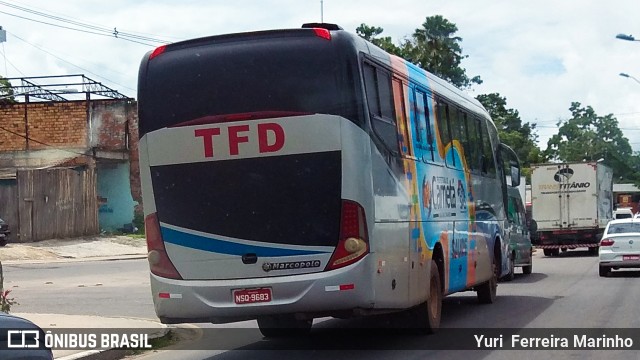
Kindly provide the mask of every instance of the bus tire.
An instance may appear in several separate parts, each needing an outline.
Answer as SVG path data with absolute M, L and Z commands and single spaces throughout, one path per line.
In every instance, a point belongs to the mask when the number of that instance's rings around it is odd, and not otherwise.
M 511 254 L 511 256 L 509 270 L 509 274 L 508 274 L 502 278 L 502 280 L 507 281 L 512 281 L 515 277 L 515 252 Z
M 431 260 L 431 267 L 429 286 L 429 298 L 415 309 L 415 319 L 419 331 L 428 334 L 434 334 L 440 326 L 442 305 L 443 297 L 439 270 L 435 260 Z
M 497 293 L 497 289 L 498 269 L 496 263 L 496 257 L 495 255 L 492 261 L 492 266 L 493 274 L 490 280 L 476 287 L 478 301 L 482 304 L 490 304 L 496 301 Z
M 293 314 L 287 314 L 285 315 L 275 315 L 259 317 L 257 320 L 259 329 L 263 336 L 267 338 L 289 337 L 305 335 L 309 333 L 311 329 L 313 321 L 311 320 L 297 320 Z

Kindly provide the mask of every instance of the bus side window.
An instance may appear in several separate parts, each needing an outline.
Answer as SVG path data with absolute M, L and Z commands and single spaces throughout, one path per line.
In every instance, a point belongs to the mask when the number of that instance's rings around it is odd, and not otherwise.
M 453 155 L 453 151 L 450 151 L 451 155 L 447 158 L 447 148 L 450 144 L 452 139 L 448 121 L 449 114 L 448 105 L 440 99 L 437 99 L 437 123 L 439 135 L 443 146 L 445 150 L 444 159 L 445 157 L 445 164 L 450 167 L 455 166 Z
M 418 142 L 421 146 L 423 152 L 422 161 L 434 162 L 434 151 L 433 136 L 431 133 L 431 127 L 429 123 L 429 113 L 426 100 L 426 94 L 419 90 L 414 91 L 415 101 L 415 111 L 416 131 L 418 138 Z
M 472 152 L 471 146 L 471 142 L 469 137 L 469 133 L 467 125 L 468 124 L 467 113 L 461 110 L 458 110 L 458 119 L 459 133 L 460 144 L 462 147 L 464 155 L 464 163 L 463 168 L 466 164 L 466 170 L 471 170 L 471 165 L 473 157 Z
M 525 233 L 524 229 L 526 229 L 526 222 L 524 206 L 523 205 L 522 200 L 520 197 L 516 199 L 516 204 L 518 220 L 519 225 L 523 228 L 523 233 L 524 231 Z
M 507 216 L 509 221 L 515 224 L 517 224 L 517 207 L 515 199 L 513 196 L 508 196 L 508 203 Z
M 367 99 L 373 130 L 384 145 L 387 151 L 394 155 L 398 155 L 398 144 L 397 131 L 394 113 L 391 85 L 391 76 L 387 71 L 377 68 L 368 63 L 363 64 L 365 85 Z
M 483 175 L 489 177 L 496 177 L 496 169 L 494 159 L 494 154 L 488 129 L 489 125 L 486 120 L 482 119 L 480 125 L 481 130 L 482 154 L 481 171 Z
M 479 155 L 481 151 L 481 144 L 479 140 L 479 134 L 478 129 L 479 123 L 479 119 L 465 114 L 465 120 L 467 133 L 468 145 L 468 153 L 465 154 L 467 161 L 467 163 L 472 172 L 479 172 L 480 168 Z
M 402 155 L 410 158 L 413 152 L 411 139 L 409 131 L 410 125 L 407 119 L 407 114 L 405 101 L 408 88 L 407 86 L 403 86 L 402 81 L 394 77 L 392 81 L 393 85 L 393 95 L 396 115 L 397 115 L 396 121 L 398 126 L 397 131 L 399 135 L 398 142 Z
M 455 156 L 456 150 L 455 145 L 461 145 L 460 136 L 460 125 L 459 127 L 460 120 L 458 110 L 455 106 L 448 106 L 448 111 L 449 125 L 451 133 L 452 145 L 451 150 L 453 162 L 452 165 L 456 168 L 461 168 L 461 167 L 457 160 Z

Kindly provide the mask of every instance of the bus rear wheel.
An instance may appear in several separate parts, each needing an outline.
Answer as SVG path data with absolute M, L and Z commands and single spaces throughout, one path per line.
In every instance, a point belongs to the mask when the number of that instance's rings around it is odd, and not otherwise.
M 286 315 L 275 315 L 260 317 L 257 320 L 259 329 L 263 336 L 269 338 L 288 337 L 304 335 L 308 334 L 311 329 L 313 321 L 311 320 L 299 320 L 292 314 L 288 314 Z
M 418 329 L 422 332 L 429 334 L 435 333 L 440 326 L 442 302 L 443 298 L 440 279 L 439 270 L 435 260 L 432 260 L 430 270 L 429 298 L 423 303 L 416 308 L 414 314 Z
M 495 255 L 492 264 L 493 274 L 490 280 L 480 285 L 476 288 L 478 301 L 482 304 L 490 304 L 496 301 L 497 293 L 497 288 L 498 270 L 497 266 L 495 262 Z

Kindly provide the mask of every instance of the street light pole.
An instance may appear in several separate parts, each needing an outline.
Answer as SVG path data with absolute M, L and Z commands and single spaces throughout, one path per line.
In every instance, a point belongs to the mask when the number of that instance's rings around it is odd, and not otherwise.
M 640 41 L 640 40 L 635 39 L 632 35 L 621 34 L 617 34 L 616 37 L 618 39 L 629 41 Z
M 639 80 L 633 76 L 630 75 L 625 73 L 620 73 L 619 75 L 623 77 L 629 78 L 634 80 L 635 81 L 640 84 L 640 80 Z

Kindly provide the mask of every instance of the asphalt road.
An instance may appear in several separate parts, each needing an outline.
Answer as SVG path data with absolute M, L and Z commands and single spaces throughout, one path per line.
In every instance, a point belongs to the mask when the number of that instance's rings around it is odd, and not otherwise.
M 133 317 L 157 320 L 153 306 L 149 284 L 149 271 L 146 259 L 133 260 L 99 261 L 39 264 L 4 265 L 5 289 L 12 289 L 11 295 L 19 304 L 12 307 L 11 311 L 18 313 L 42 313 L 80 315 L 91 315 L 113 317 Z
M 535 255 L 532 275 L 522 275 L 518 268 L 515 281 L 499 284 L 497 302 L 490 305 L 479 305 L 473 292 L 455 294 L 446 298 L 443 307 L 442 327 L 448 329 L 471 328 L 492 328 L 499 333 L 511 333 L 513 329 L 524 331 L 534 328 L 568 328 L 568 335 L 577 329 L 608 328 L 640 328 L 640 322 L 637 299 L 640 299 L 639 270 L 620 271 L 608 278 L 600 278 L 598 274 L 597 257 L 589 256 L 586 251 L 574 250 L 552 258 L 543 257 L 541 250 Z M 322 330 L 389 326 L 389 335 L 367 339 L 368 334 L 359 337 L 357 328 L 342 333 L 341 343 L 353 344 L 357 349 L 319 350 L 325 348 L 334 348 L 335 343 L 322 343 L 326 338 L 313 338 L 308 345 L 314 350 L 301 349 L 298 340 L 263 340 L 253 321 L 232 325 L 238 327 L 249 327 L 254 329 L 239 331 L 221 329 L 222 325 L 201 325 L 203 332 L 201 340 L 179 344 L 181 349 L 143 355 L 139 358 L 147 360 L 188 359 L 244 360 L 249 358 L 272 359 L 367 359 L 497 359 L 639 359 L 638 351 L 600 350 L 457 350 L 437 350 L 442 343 L 450 343 L 456 336 L 444 330 L 434 335 L 394 335 L 393 324 L 400 324 L 409 318 L 405 314 L 362 319 L 315 321 L 312 334 L 322 334 Z M 225 350 L 201 350 L 216 348 L 214 344 L 224 344 Z
M 446 298 L 443 307 L 442 327 L 446 329 L 459 328 L 493 328 L 499 332 L 503 329 L 558 328 L 640 328 L 640 320 L 637 299 L 640 299 L 639 270 L 616 271 L 609 279 L 598 277 L 597 257 L 588 256 L 586 251 L 572 250 L 558 257 L 546 258 L 539 251 L 534 258 L 533 274 L 523 276 L 518 269 L 515 281 L 499 283 L 497 303 L 489 305 L 479 305 L 473 292 L 455 294 Z M 174 359 L 234 359 L 243 360 L 248 358 L 275 359 L 289 358 L 294 359 L 422 359 L 426 358 L 449 359 L 549 359 L 597 359 L 606 358 L 639 359 L 637 351 L 547 350 L 475 350 L 471 351 L 449 350 L 437 350 L 442 343 L 449 343 L 456 337 L 445 331 L 431 336 L 393 336 L 393 326 L 408 320 L 407 314 L 359 319 L 316 319 L 312 334 L 322 334 L 323 330 L 381 327 L 387 326 L 390 336 L 379 336 L 369 339 L 356 329 L 343 332 L 339 341 L 365 350 L 317 350 L 334 347 L 335 343 L 312 342 L 313 351 L 302 349 L 296 340 L 263 340 L 254 321 L 227 325 L 197 324 L 202 330 L 202 339 L 178 344 L 184 350 L 174 350 L 142 355 L 141 358 L 153 360 Z M 14 290 L 13 294 L 20 304 L 11 310 L 17 312 L 54 313 L 113 316 L 131 316 L 155 319 L 149 288 L 146 260 L 119 261 L 5 266 L 6 287 Z M 228 327 L 245 328 L 241 330 L 229 330 Z

